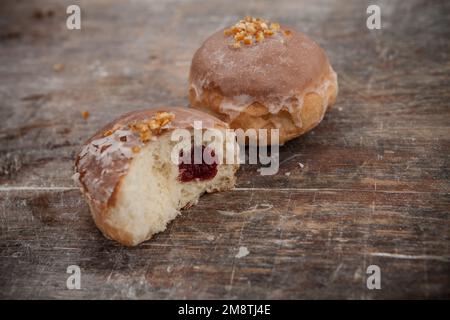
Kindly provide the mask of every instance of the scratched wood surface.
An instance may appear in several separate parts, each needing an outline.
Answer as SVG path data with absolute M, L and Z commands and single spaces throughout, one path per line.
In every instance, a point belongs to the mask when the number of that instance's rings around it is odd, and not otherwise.
M 448 1 L 373 1 L 381 6 L 383 30 L 370 31 L 365 27 L 367 2 L 361 1 L 248 1 L 232 4 L 228 1 L 0 1 L 0 298 L 158 298 L 262 298 L 333 298 L 356 299 L 399 298 L 450 298 L 450 155 L 450 6 Z M 325 48 L 339 77 L 340 91 L 337 104 L 314 131 L 281 147 L 280 172 L 274 176 L 259 176 L 256 166 L 242 166 L 235 191 L 203 196 L 198 205 L 186 211 L 161 234 L 135 248 L 126 248 L 104 238 L 93 224 L 87 206 L 71 180 L 74 156 L 83 141 L 101 126 L 123 113 L 138 108 L 165 105 L 186 105 L 187 76 L 191 58 L 195 50 L 208 35 L 247 14 L 262 16 L 291 25 L 308 34 Z M 82 31 L 70 31 L 65 28 L 66 6 L 79 3 L 82 10 Z M 381 268 L 381 290 L 368 290 L 366 286 L 366 268 L 373 263 Z M 67 290 L 66 267 L 77 264 L 81 269 L 81 290 Z M 80 114 L 85 109 L 92 115 L 85 121 Z

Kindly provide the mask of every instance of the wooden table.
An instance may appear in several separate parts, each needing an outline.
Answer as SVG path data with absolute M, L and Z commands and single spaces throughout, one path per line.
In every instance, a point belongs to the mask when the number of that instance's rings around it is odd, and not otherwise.
M 247 1 L 234 5 L 226 1 L 76 1 L 82 9 L 82 30 L 72 31 L 66 29 L 66 7 L 74 1 L 1 1 L 0 29 L 0 298 L 200 298 L 252 298 L 261 299 L 334 298 L 357 299 L 399 298 L 450 298 L 450 170 L 450 28 L 448 22 L 450 7 L 447 1 L 381 1 L 382 30 L 367 30 L 366 23 L 368 3 L 359 0 L 347 1 Z M 262 16 L 291 25 L 308 34 L 325 48 L 339 77 L 340 91 L 337 104 L 314 131 L 281 147 L 281 171 L 275 176 L 260 176 L 255 165 L 240 168 L 236 190 L 203 196 L 198 205 L 186 211 L 161 234 L 135 248 L 126 248 L 104 238 L 94 225 L 87 206 L 71 179 L 74 157 L 83 141 L 101 126 L 123 113 L 139 108 L 166 105 L 187 105 L 187 77 L 192 55 L 207 35 L 247 14 Z M 381 270 L 381 290 L 369 290 L 366 285 L 368 265 L 378 265 Z M 81 269 L 81 290 L 67 290 L 68 265 L 78 265 Z M 242 246 L 250 252 L 246 257 L 236 256 Z M 80 116 L 84 109 L 92 115 L 86 121 Z

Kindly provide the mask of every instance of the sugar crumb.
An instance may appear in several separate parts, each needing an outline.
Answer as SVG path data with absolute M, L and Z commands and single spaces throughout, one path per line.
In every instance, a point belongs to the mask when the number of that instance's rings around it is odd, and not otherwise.
M 243 246 L 242 245 L 239 249 L 238 253 L 235 256 L 235 258 L 241 258 L 246 256 L 250 253 L 247 247 Z

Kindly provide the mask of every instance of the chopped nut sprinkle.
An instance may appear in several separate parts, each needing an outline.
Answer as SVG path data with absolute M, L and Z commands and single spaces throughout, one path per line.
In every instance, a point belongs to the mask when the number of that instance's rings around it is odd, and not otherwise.
M 132 130 L 138 132 L 140 136 L 141 142 L 148 142 L 152 138 L 153 134 L 157 134 L 166 125 L 172 121 L 176 116 L 172 113 L 168 112 L 157 112 L 151 119 L 147 119 L 138 123 L 134 123 L 129 126 Z
M 277 23 L 271 23 L 270 28 L 271 29 L 275 31 L 279 31 L 280 29 L 280 25 Z
M 133 154 L 134 153 L 138 153 L 141 149 L 139 146 L 136 146 L 132 147 Z
M 90 115 L 89 111 L 82 111 L 81 114 L 84 120 L 87 120 L 88 119 Z
M 253 44 L 256 42 L 262 42 L 266 37 L 270 37 L 277 33 L 281 31 L 280 23 L 270 22 L 264 19 L 247 16 L 242 20 L 241 20 L 233 26 L 229 28 L 224 30 L 224 35 L 227 37 L 233 36 L 234 41 L 230 46 L 235 49 L 240 48 L 242 43 L 248 46 Z M 282 33 L 287 36 L 291 36 L 292 32 L 287 30 Z
M 272 36 L 274 33 L 275 32 L 271 29 L 267 29 L 269 30 L 264 30 L 264 35 L 268 36 Z

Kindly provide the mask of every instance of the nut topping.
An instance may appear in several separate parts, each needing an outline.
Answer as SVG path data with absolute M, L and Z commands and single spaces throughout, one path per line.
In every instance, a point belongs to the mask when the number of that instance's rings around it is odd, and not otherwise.
M 270 37 L 281 31 L 280 23 L 266 21 L 260 18 L 256 18 L 247 16 L 242 20 L 241 20 L 233 26 L 229 28 L 224 30 L 224 35 L 227 37 L 233 37 L 234 42 L 231 45 L 231 47 L 236 49 L 241 47 L 242 43 L 248 47 L 256 42 L 260 42 L 264 41 L 265 37 Z M 286 36 L 291 36 L 291 31 L 287 30 L 282 33 Z

